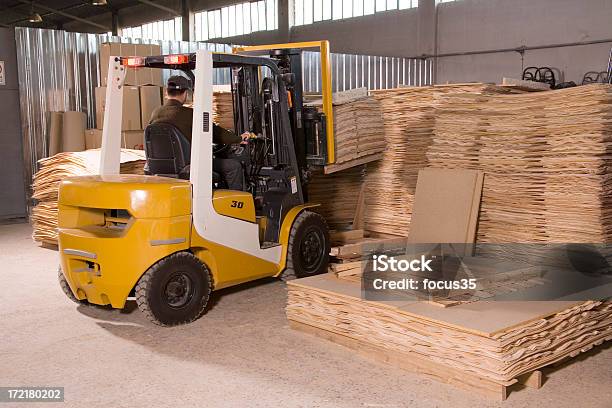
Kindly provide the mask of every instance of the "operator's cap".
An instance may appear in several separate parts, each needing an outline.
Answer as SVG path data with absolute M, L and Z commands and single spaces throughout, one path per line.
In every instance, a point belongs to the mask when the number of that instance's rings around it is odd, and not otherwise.
M 167 84 L 167 88 L 169 89 L 180 90 L 191 90 L 191 81 L 187 78 L 183 76 L 177 75 L 176 76 L 172 76 L 168 79 Z

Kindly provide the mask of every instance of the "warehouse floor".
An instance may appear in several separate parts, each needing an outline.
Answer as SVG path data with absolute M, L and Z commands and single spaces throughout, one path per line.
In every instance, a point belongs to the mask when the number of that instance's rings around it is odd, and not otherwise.
M 0 286 L 2 293 L 0 315 L 0 386 L 65 386 L 66 406 L 115 407 L 153 406 L 210 407 L 480 407 L 612 407 L 612 348 L 609 344 L 547 374 L 547 381 L 541 390 L 523 389 L 512 392 L 505 403 L 494 402 L 418 375 L 396 369 L 353 355 L 348 349 L 289 329 L 284 314 L 286 295 L 284 283 L 272 280 L 223 291 L 215 296 L 213 306 L 206 316 L 191 325 L 168 329 L 155 326 L 146 321 L 132 302 L 124 312 L 74 305 L 60 290 L 56 280 L 57 252 L 39 247 L 30 240 L 31 228 L 27 224 L 0 225 Z

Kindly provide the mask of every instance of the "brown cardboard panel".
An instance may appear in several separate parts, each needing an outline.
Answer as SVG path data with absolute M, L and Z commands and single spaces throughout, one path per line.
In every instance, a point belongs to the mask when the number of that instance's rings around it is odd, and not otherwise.
M 133 86 L 123 86 L 123 103 L 122 126 L 122 130 L 140 130 L 142 127 L 141 123 L 140 102 L 140 94 L 139 87 Z
M 107 76 L 109 57 L 113 55 L 116 56 L 140 56 L 161 55 L 161 48 L 159 45 L 137 44 L 113 43 L 103 43 L 100 47 L 100 72 L 101 76 L 100 81 L 103 87 L 107 85 Z M 139 68 L 141 69 L 127 69 L 124 85 L 162 85 L 162 69 Z
M 101 148 L 102 130 L 98 129 L 87 129 L 85 133 L 85 137 L 86 149 L 96 149 Z
M 150 76 L 148 76 L 149 82 L 141 82 L 141 84 L 163 86 L 163 82 L 162 77 L 163 69 L 148 69 Z M 155 44 L 147 45 L 149 48 L 148 55 L 153 55 L 153 56 L 161 54 L 161 47 Z
M 159 86 L 163 86 L 164 85 L 162 77 L 163 70 L 161 69 L 150 69 L 151 73 L 151 80 L 150 84 Z
M 135 48 L 134 44 L 108 43 L 103 43 L 100 47 L 100 74 L 101 76 L 100 81 L 103 87 L 107 85 L 107 78 L 109 58 L 111 56 L 130 56 L 135 54 Z M 136 84 L 136 78 L 134 70 L 127 70 L 124 83 L 128 85 Z
M 151 70 L 147 68 L 134 68 L 129 70 L 134 72 L 135 77 L 135 81 L 133 84 L 131 83 L 128 85 L 145 85 L 151 83 Z M 134 44 L 134 55 L 139 56 L 146 56 L 150 55 L 151 49 L 150 45 L 142 44 Z
M 106 86 L 107 82 L 108 66 L 109 62 L 109 58 L 111 54 L 111 44 L 107 43 L 100 44 L 100 56 L 99 60 L 100 68 L 100 83 L 102 86 Z
M 130 70 L 134 71 L 136 77 L 134 85 L 140 86 L 145 85 L 150 85 L 152 81 L 151 80 L 151 69 L 147 68 L 136 68 Z
M 94 92 L 95 100 L 95 106 L 96 126 L 98 130 L 103 128 L 104 115 L 106 100 L 106 94 L 107 86 L 102 86 L 100 87 L 96 87 Z
M 82 112 L 72 111 L 68 111 L 63 113 L 62 124 L 62 151 L 67 152 L 85 151 L 85 138 L 86 118 L 86 114 Z
M 144 150 L 144 134 L 143 130 L 134 130 L 132 131 L 125 131 L 121 132 L 121 147 L 124 148 L 136 150 Z M 85 132 L 86 149 L 96 149 L 101 148 L 102 142 L 102 135 L 103 131 L 100 129 L 87 129 Z
M 124 148 L 138 150 L 144 150 L 144 130 L 135 130 L 133 131 L 122 131 L 122 147 Z
M 408 242 L 417 243 L 474 243 L 484 175 L 483 171 L 455 169 L 451 170 L 426 168 L 419 171 L 415 195 L 415 199 Z
M 123 102 L 122 125 L 122 130 L 137 130 L 141 129 L 140 96 L 139 88 L 134 86 L 123 86 Z M 95 91 L 96 105 L 96 123 L 98 130 L 103 128 L 105 104 L 106 100 L 106 87 L 97 87 Z
M 136 44 L 120 44 L 119 51 L 120 49 L 120 56 L 134 56 L 138 55 L 136 52 Z M 124 82 L 124 85 L 138 85 L 137 76 L 137 69 L 127 69 Z
M 135 76 L 135 81 L 133 85 L 155 85 L 162 86 L 162 70 L 160 69 L 143 68 L 133 69 Z M 162 52 L 158 45 L 144 44 L 135 44 L 134 54 L 138 56 L 145 56 L 158 55 Z
M 62 132 L 63 112 L 50 112 L 48 135 L 49 141 L 49 157 L 54 155 L 62 151 Z
M 162 88 L 158 86 L 148 85 L 150 86 L 141 86 L 140 89 L 141 119 L 142 128 L 146 128 L 147 124 L 148 124 L 151 117 L 152 113 L 157 107 L 161 106 L 162 102 L 161 96 Z

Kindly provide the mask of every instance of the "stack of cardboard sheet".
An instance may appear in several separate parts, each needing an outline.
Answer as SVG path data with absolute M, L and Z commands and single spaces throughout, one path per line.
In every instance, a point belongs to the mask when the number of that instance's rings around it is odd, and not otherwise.
M 609 172 L 612 161 L 610 154 L 612 123 L 612 87 L 608 85 L 591 85 L 561 90 L 506 96 L 462 94 L 439 96 L 436 116 L 434 141 L 427 155 L 429 165 L 434 167 L 479 169 L 486 172 L 478 231 L 478 242 L 493 243 L 515 242 L 530 243 L 612 243 L 610 199 L 612 195 Z
M 478 195 L 465 196 L 461 219 L 444 219 L 445 202 L 461 198 L 450 191 L 459 183 L 444 186 L 425 184 L 426 201 L 413 206 L 418 171 L 425 167 L 451 169 L 456 176 L 468 169 L 480 170 L 472 186 L 483 186 L 476 242 L 497 243 L 607 243 L 611 241 L 610 212 L 610 181 L 612 130 L 612 85 L 594 85 L 555 91 L 503 95 L 504 89 L 479 84 L 431 88 L 386 90 L 375 94 L 381 100 L 389 146 L 382 161 L 366 166 L 366 230 L 408 236 L 408 242 L 447 241 L 437 233 L 457 230 L 467 243 L 473 239 Z M 515 270 L 516 262 L 511 245 L 496 245 L 514 258 L 505 265 L 508 271 L 490 280 L 490 273 L 501 264 L 480 263 L 482 256 L 463 260 L 474 274 L 479 270 L 486 272 L 477 283 L 476 296 L 458 293 L 449 298 L 450 304 L 439 298 L 424 302 L 409 296 L 381 301 L 368 301 L 363 298 L 361 277 L 366 241 L 332 249 L 332 255 L 340 260 L 330 268 L 332 273 L 289 282 L 287 315 L 293 327 L 324 337 L 385 361 L 473 390 L 505 397 L 507 386 L 517 382 L 533 385 L 537 369 L 577 355 L 612 339 L 612 304 L 608 300 L 527 302 L 491 301 L 491 297 L 543 284 L 538 266 Z M 543 265 L 538 244 L 523 249 Z M 436 221 L 446 227 L 431 231 Z M 456 223 L 456 229 L 446 228 L 451 221 Z M 416 219 L 426 214 L 424 225 Z M 566 248 L 559 248 L 568 258 Z
M 232 132 L 234 128 L 233 105 L 232 93 L 229 91 L 213 91 L 213 122 L 225 129 L 232 130 Z
M 60 153 L 48 158 L 39 160 L 40 170 L 34 175 L 32 198 L 36 200 L 37 204 L 32 210 L 31 220 L 33 225 L 33 237 L 35 241 L 51 245 L 57 245 L 57 216 L 58 208 L 57 204 L 59 183 L 68 177 L 98 174 L 100 157 L 100 150 L 86 150 L 88 151 Z M 144 174 L 143 170 L 145 162 L 144 151 L 123 149 L 121 153 L 121 173 L 134 174 Z
M 341 280 L 331 274 L 327 274 L 289 282 L 287 315 L 292 327 L 315 334 L 408 369 L 432 375 L 441 380 L 463 387 L 505 397 L 505 387 L 519 381 L 521 375 L 528 375 L 539 368 L 581 353 L 612 338 L 612 304 L 597 301 L 581 302 L 558 301 L 550 302 L 490 302 L 482 301 L 446 308 L 419 301 L 367 301 L 362 299 L 361 285 L 356 282 Z
M 334 136 L 335 146 L 335 163 L 324 166 L 324 172 L 328 174 L 374 161 L 379 160 L 386 145 L 382 115 L 381 106 L 378 100 L 370 95 L 367 88 L 357 88 L 346 91 L 337 92 L 332 95 Z M 323 112 L 323 102 L 321 98 L 307 101 L 308 106 L 317 108 L 319 112 Z
M 358 207 L 360 193 L 364 175 L 364 166 L 359 166 L 332 174 L 326 175 L 319 173 L 314 174 L 308 186 L 308 201 L 313 203 L 320 204 L 315 210 L 321 213 L 325 218 L 330 228 L 335 229 L 344 230 L 352 226 Z
M 373 91 L 373 96 L 380 101 L 382 109 L 385 135 L 388 147 L 384 152 L 381 160 L 368 165 L 366 180 L 367 191 L 366 198 L 366 230 L 382 233 L 408 236 L 410 221 L 418 171 L 428 166 L 426 153 L 432 141 L 436 117 L 436 103 L 441 103 L 436 98 L 441 95 L 460 93 L 469 93 L 478 95 L 511 93 L 516 91 L 489 84 L 476 83 L 467 84 L 444 85 L 429 87 L 409 87 L 377 91 Z
M 545 121 L 542 115 L 523 103 L 523 99 L 509 96 L 497 97 L 463 94 L 440 96 L 440 108 L 437 112 L 434 142 L 427 155 L 432 167 L 481 169 L 486 173 L 478 232 L 478 242 L 546 242 L 544 211 L 544 180 L 541 158 L 546 146 Z M 532 97 L 539 94 L 524 95 Z
M 362 163 L 378 159 L 380 154 L 386 147 L 380 102 L 373 97 L 365 95 L 348 101 L 335 103 L 333 107 L 336 165 L 351 162 Z
M 534 98 L 538 103 L 532 109 L 542 109 L 546 116 L 546 125 L 545 129 L 547 146 L 543 154 L 542 163 L 546 175 L 545 192 L 544 190 L 546 233 L 550 242 L 612 243 L 612 176 L 610 172 L 612 165 L 612 86 L 596 84 L 552 92 L 548 92 L 549 98 L 545 100 Z

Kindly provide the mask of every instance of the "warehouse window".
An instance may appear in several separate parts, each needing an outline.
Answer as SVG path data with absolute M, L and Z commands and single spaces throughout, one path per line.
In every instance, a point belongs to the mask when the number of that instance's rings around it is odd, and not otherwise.
M 138 38 L 156 40 L 169 40 L 176 41 L 182 39 L 181 30 L 182 32 L 181 21 L 181 17 L 177 17 L 173 19 L 149 23 L 139 26 L 123 28 L 122 31 L 122 36 L 132 38 Z
M 241 3 L 214 10 L 211 10 L 195 13 L 195 41 L 205 41 L 216 38 L 231 37 L 243 35 L 247 35 L 253 32 L 261 31 L 274 30 L 278 28 L 277 0 L 262 0 L 258 1 Z
M 336 20 L 363 16 L 388 11 L 414 8 L 418 6 L 418 0 L 294 0 L 294 26 L 306 25 L 327 20 Z

